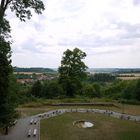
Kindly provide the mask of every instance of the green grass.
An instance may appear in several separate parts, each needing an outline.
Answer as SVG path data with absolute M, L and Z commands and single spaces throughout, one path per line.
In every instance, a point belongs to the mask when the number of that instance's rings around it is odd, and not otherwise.
M 17 109 L 20 113 L 22 118 L 23 117 L 29 116 L 44 112 L 55 109 L 64 108 L 89 108 L 102 109 L 114 111 L 122 113 L 123 112 L 127 114 L 134 115 L 140 115 L 140 105 L 133 105 L 123 104 L 123 105 L 104 98 L 99 99 L 99 98 L 90 99 L 88 98 L 67 98 L 63 99 L 50 100 L 46 99 L 39 99 L 35 102 L 31 102 L 23 105 L 20 105 Z M 116 106 L 106 107 L 108 106 L 51 106 L 48 104 L 57 103 L 109 103 L 108 102 L 112 103 Z
M 112 101 L 111 99 L 101 98 L 87 98 L 83 97 L 85 98 L 79 97 L 81 98 L 71 98 L 57 99 L 36 99 L 36 101 L 21 105 L 23 106 L 21 107 L 37 107 L 35 106 L 39 107 L 51 104 L 64 103 L 101 103 L 112 102 Z
M 18 108 L 17 109 L 21 115 L 21 117 L 24 117 L 33 115 L 44 112 L 55 109 L 64 108 L 88 108 L 103 109 L 114 111 L 122 113 L 123 112 L 127 114 L 136 115 L 140 115 L 140 105 L 128 105 L 126 104 L 123 106 L 122 104 L 115 103 L 116 107 L 114 106 L 110 107 L 102 106 L 57 106 L 59 107 L 55 106 L 45 106 L 47 105 L 41 106 L 36 106 L 39 104 L 34 103 L 34 106 L 30 107 L 21 106 Z M 122 108 L 124 107 L 124 109 Z
M 24 107 L 20 108 L 22 107 L 16 109 L 18 112 L 21 118 L 22 118 L 34 115 L 46 112 L 54 109 L 55 108 L 49 107 L 38 107 L 26 108 L 22 108 Z
M 89 113 L 68 113 L 52 118 L 47 119 L 49 120 L 41 120 L 41 126 L 40 124 L 41 130 L 41 140 L 140 140 L 140 134 L 139 132 L 140 128 L 140 124 L 133 122 L 129 121 L 121 120 L 107 116 L 101 114 Z M 73 122 L 77 120 L 84 120 L 82 119 L 88 120 L 94 123 L 96 125 L 92 128 L 85 129 L 81 128 L 77 128 L 77 127 L 73 125 Z

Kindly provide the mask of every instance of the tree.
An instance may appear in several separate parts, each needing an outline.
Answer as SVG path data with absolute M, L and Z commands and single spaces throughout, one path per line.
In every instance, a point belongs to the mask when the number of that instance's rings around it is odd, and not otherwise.
M 76 92 L 81 88 L 81 81 L 85 79 L 87 75 L 86 72 L 87 67 L 83 61 L 81 60 L 84 59 L 86 57 L 86 53 L 81 51 L 80 49 L 76 48 L 72 51 L 68 49 L 64 52 L 61 63 L 61 65 L 58 70 L 60 75 L 59 76 L 59 83 L 62 84 L 63 87 L 65 92 L 66 92 L 66 95 L 70 97 L 73 97 Z
M 101 97 L 101 92 L 100 85 L 98 83 L 94 83 L 93 86 L 95 90 L 95 96 L 97 97 Z
M 84 85 L 82 89 L 83 95 L 87 97 L 93 98 L 94 97 L 100 97 L 100 86 L 97 84 L 87 84 L 89 83 L 85 84 Z
M 122 98 L 126 100 L 135 100 L 135 87 L 137 82 L 135 81 L 127 80 L 129 81 L 125 81 L 125 85 L 123 87 L 122 94 Z
M 11 98 L 14 94 L 10 91 L 12 87 L 11 86 L 11 81 L 12 69 L 10 57 L 11 56 L 10 43 L 5 41 L 4 38 L 1 38 L 0 43 L 0 127 L 5 128 L 5 132 L 7 135 L 8 131 L 8 127 L 10 124 L 15 118 L 17 116 L 15 110 L 14 111 L 15 106 L 15 102 L 11 102 L 12 98 Z
M 95 94 L 95 90 L 92 84 L 85 84 L 83 87 L 82 91 L 84 96 L 89 97 L 91 98 L 96 97 Z
M 135 89 L 135 97 L 139 102 L 140 100 L 140 78 L 137 82 Z
M 91 82 L 111 82 L 115 80 L 115 76 L 111 75 L 113 74 L 103 73 L 95 73 L 94 75 L 90 75 L 88 80 Z
M 16 114 L 14 109 L 15 107 L 10 97 L 10 75 L 12 75 L 11 56 L 11 46 L 10 48 L 11 42 L 9 41 L 10 37 L 10 32 L 11 30 L 9 22 L 6 18 L 6 14 L 5 14 L 7 9 L 10 8 L 13 13 L 14 11 L 16 15 L 21 21 L 25 21 L 25 19 L 30 19 L 32 15 L 31 13 L 31 9 L 35 9 L 34 10 L 37 14 L 41 14 L 44 9 L 44 5 L 42 1 L 40 0 L 1 0 L 0 5 L 0 127 L 1 127 L 5 128 L 6 132 L 7 135 L 8 133 L 8 126 L 9 126 L 11 121 L 16 117 Z
M 21 21 L 25 21 L 26 17 L 28 19 L 30 19 L 32 15 L 31 12 L 30 8 L 33 9 L 34 9 L 34 10 L 37 14 L 41 14 L 43 12 L 41 11 L 45 9 L 44 6 L 43 2 L 40 0 L 1 0 L 0 9 L 0 16 L 2 19 L 5 15 L 5 12 L 9 6 L 12 12 L 16 12 L 15 13 L 18 18 L 20 18 Z
M 8 20 L 6 19 L 6 15 L 5 13 L 8 8 L 10 8 L 13 13 L 14 11 L 16 15 L 21 21 L 25 21 L 26 19 L 30 19 L 32 15 L 31 10 L 29 9 L 34 9 L 34 10 L 37 14 L 41 14 L 44 9 L 45 9 L 44 6 L 43 2 L 40 0 L 1 0 L 0 7 L 0 36 L 9 37 L 10 30 L 10 26 Z
M 116 100 L 120 99 L 122 97 L 122 93 L 124 89 L 126 86 L 126 82 L 124 81 L 116 81 L 112 83 L 105 88 L 104 92 L 105 96 Z
M 51 99 L 55 99 L 58 98 L 63 97 L 64 93 L 62 86 L 56 81 L 51 80 L 53 81 L 48 81 L 43 85 L 42 94 L 45 98 Z
M 38 81 L 34 83 L 31 90 L 31 95 L 35 96 L 36 97 L 42 97 L 42 85 L 40 81 Z

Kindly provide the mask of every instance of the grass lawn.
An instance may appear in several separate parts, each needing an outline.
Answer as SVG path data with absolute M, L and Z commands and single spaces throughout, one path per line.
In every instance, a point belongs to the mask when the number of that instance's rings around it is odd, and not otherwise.
M 41 120 L 41 125 L 40 123 L 41 131 L 40 129 L 41 140 L 140 140 L 140 124 L 134 122 L 123 120 L 118 119 L 103 115 L 104 114 L 86 113 L 65 113 L 63 115 L 47 119 L 43 120 Z M 77 127 L 73 125 L 73 122 L 77 120 L 84 120 L 82 119 L 87 120 L 93 122 L 95 126 L 91 128 L 86 129 L 82 128 L 77 128 Z
M 124 106 L 121 104 L 114 104 L 118 107 L 112 106 L 114 107 L 98 106 L 61 106 L 63 107 L 59 106 L 58 107 L 54 106 L 48 106 L 44 105 L 43 107 L 43 105 L 38 107 L 37 104 L 34 103 L 34 106 L 30 107 L 24 106 L 23 107 L 21 106 L 16 110 L 20 113 L 21 117 L 25 117 L 41 113 L 46 112 L 50 110 L 52 110 L 62 108 L 89 108 L 102 109 L 114 111 L 122 113 L 123 111 L 125 114 L 136 115 L 140 115 L 140 105 L 129 105 L 125 104 Z
M 34 115 L 42 113 L 47 112 L 54 109 L 55 108 L 49 107 L 45 107 L 47 106 L 43 107 L 39 107 L 25 108 L 21 107 L 16 109 L 19 113 L 21 118 L 22 118 Z
M 108 99 L 101 98 L 101 99 L 96 98 L 92 99 L 86 98 L 68 98 L 64 99 L 57 99 L 53 100 L 45 99 L 38 99 L 37 101 L 24 104 L 25 105 L 20 105 L 17 109 L 21 115 L 21 117 L 24 117 L 34 115 L 36 114 L 45 112 L 51 110 L 62 108 L 89 108 L 102 109 L 114 111 L 122 113 L 122 112 L 126 114 L 135 115 L 140 115 L 140 105 L 133 105 L 123 104 L 123 105 L 119 103 L 114 102 Z M 49 104 L 53 104 L 56 103 L 112 103 L 116 106 L 109 107 L 105 106 L 73 106 L 49 106 Z

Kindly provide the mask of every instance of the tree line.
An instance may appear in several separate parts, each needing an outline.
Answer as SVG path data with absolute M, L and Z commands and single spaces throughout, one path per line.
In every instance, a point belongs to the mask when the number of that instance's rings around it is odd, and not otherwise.
M 81 84 L 77 89 L 77 85 L 74 85 L 74 83 L 70 83 L 69 82 L 69 86 L 71 84 L 71 86 L 70 90 L 67 94 L 67 90 L 66 92 L 65 87 L 57 81 L 56 80 L 52 81 L 54 80 L 50 81 L 43 82 L 43 83 L 39 81 L 35 82 L 31 89 L 30 90 L 29 94 L 31 95 L 29 96 L 33 96 L 39 98 L 51 99 L 55 99 L 68 98 L 66 97 L 70 98 L 74 98 L 78 96 L 79 97 L 88 97 L 92 98 L 97 97 L 101 97 L 100 85 L 96 83 L 92 84 L 87 84 L 89 83 L 85 84 L 86 83 Z M 73 92 L 70 96 L 70 91 L 74 91 L 75 90 L 75 92 Z
M 43 83 L 39 81 L 35 82 L 30 90 L 29 94 L 27 94 L 38 98 L 53 99 L 59 99 L 69 97 L 73 97 L 71 98 L 78 97 L 99 98 L 104 98 L 102 97 L 108 98 L 114 100 L 122 101 L 123 100 L 127 102 L 125 103 L 131 103 L 135 104 L 135 103 L 140 101 L 140 80 L 136 80 L 124 81 L 120 80 L 114 81 L 109 84 L 104 82 L 96 82 L 90 83 L 87 81 L 82 83 L 78 90 L 77 90 L 72 94 L 74 95 L 69 96 L 69 93 L 68 96 L 62 85 L 56 80 L 52 81 L 47 81 Z M 75 87 L 74 84 L 73 87 Z
M 52 69 L 48 68 L 41 68 L 37 67 L 29 68 L 25 68 L 13 67 L 13 71 L 16 72 L 26 72 L 39 73 L 53 73 L 56 72 Z

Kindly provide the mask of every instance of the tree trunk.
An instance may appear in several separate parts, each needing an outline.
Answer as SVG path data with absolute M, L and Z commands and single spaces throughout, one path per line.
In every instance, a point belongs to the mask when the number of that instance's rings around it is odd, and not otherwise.
M 6 126 L 5 129 L 5 135 L 8 135 L 8 126 Z

